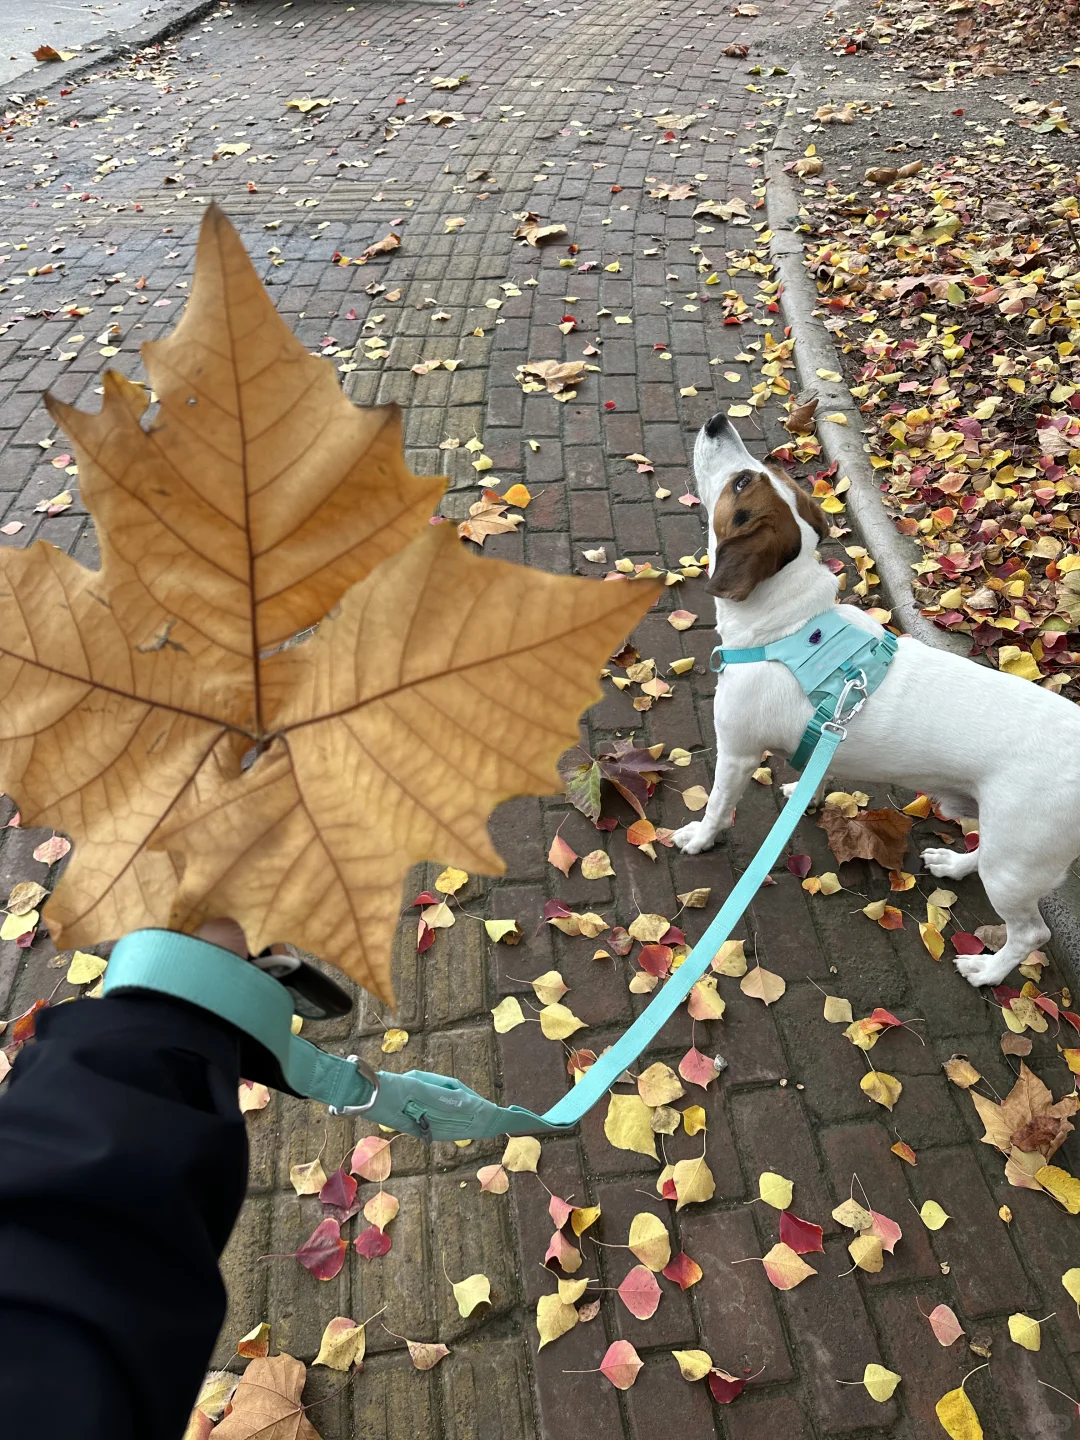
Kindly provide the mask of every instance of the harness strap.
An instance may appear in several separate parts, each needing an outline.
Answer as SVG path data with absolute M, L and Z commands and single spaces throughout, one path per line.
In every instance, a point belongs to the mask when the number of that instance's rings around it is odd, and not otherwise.
M 253 964 L 206 941 L 172 931 L 144 930 L 125 935 L 113 949 L 102 987 L 106 995 L 133 988 L 156 990 L 218 1014 L 253 1037 L 275 1057 L 289 1086 L 298 1094 L 318 1099 L 340 1113 L 363 1113 L 378 1124 L 431 1141 L 566 1130 L 575 1124 L 637 1058 L 689 994 L 747 908 L 810 803 L 845 732 L 835 703 L 805 771 L 762 845 L 689 955 L 615 1044 L 598 1058 L 572 1090 L 541 1116 L 520 1106 L 498 1106 L 453 1078 L 422 1071 L 376 1073 L 356 1056 L 336 1056 L 291 1033 L 292 1005 L 287 989 Z

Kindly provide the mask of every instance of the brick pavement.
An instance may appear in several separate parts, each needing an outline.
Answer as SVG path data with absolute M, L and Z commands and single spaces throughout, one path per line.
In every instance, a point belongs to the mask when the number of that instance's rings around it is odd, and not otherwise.
M 502 486 L 522 479 L 535 494 L 520 533 L 488 541 L 488 552 L 561 572 L 598 573 L 582 549 L 674 565 L 701 546 L 701 521 L 681 505 L 689 438 L 716 405 L 747 388 L 723 376 L 765 320 L 753 275 L 731 282 L 753 305 L 754 323 L 728 327 L 697 269 L 696 242 L 717 262 L 754 239 L 746 226 L 700 231 L 687 204 L 648 198 L 648 181 L 710 176 L 701 193 L 751 200 L 781 81 L 752 82 L 748 66 L 784 56 L 786 27 L 815 18 L 812 7 L 765 2 L 756 21 L 685 3 L 572 6 L 275 5 L 258 0 L 197 28 L 180 42 L 10 116 L 0 188 L 6 259 L 0 341 L 0 523 L 22 523 L 6 544 L 46 538 L 93 564 L 94 535 L 80 503 L 50 519 L 33 508 L 72 481 L 50 461 L 65 452 L 40 404 L 43 389 L 92 405 L 108 339 L 126 373 L 139 374 L 137 346 L 174 323 L 190 273 L 200 203 L 214 195 L 234 216 L 284 315 L 310 347 L 333 351 L 356 400 L 402 403 L 413 469 L 452 475 L 444 512 L 458 519 L 479 492 L 467 450 L 439 450 L 443 438 L 480 436 Z M 295 1249 L 319 1219 L 317 1202 L 292 1194 L 288 1166 L 321 1153 L 333 1165 L 366 1128 L 281 1096 L 251 1118 L 251 1195 L 225 1259 L 232 1303 L 216 1361 L 227 1364 L 238 1335 L 269 1318 L 275 1345 L 310 1362 L 329 1318 L 378 1312 L 396 1334 L 447 1343 L 452 1355 L 426 1376 L 413 1371 L 400 1341 L 373 1324 L 365 1372 L 343 1389 L 340 1376 L 312 1370 L 306 1394 L 323 1437 L 467 1437 L 726 1436 L 730 1440 L 935 1434 L 934 1401 L 979 1362 L 962 1344 L 941 1350 L 918 1313 L 946 1301 L 994 1360 L 971 1384 L 988 1437 L 1068 1434 L 1066 1403 L 1036 1382 L 1080 1388 L 1080 1327 L 1058 1279 L 1078 1259 L 1072 1221 L 1046 1197 L 1008 1187 L 964 1096 L 943 1078 L 941 1060 L 964 1051 L 1001 1094 L 1012 1084 L 996 1010 L 923 949 L 915 925 L 888 934 L 854 912 L 887 891 L 883 873 L 856 862 L 839 869 L 850 894 L 811 899 L 781 866 L 737 932 L 789 989 L 771 1010 L 722 982 L 729 1009 L 696 1043 L 723 1051 L 731 1068 L 704 1101 L 716 1198 L 677 1214 L 654 1194 L 655 1165 L 606 1143 L 598 1110 L 570 1137 L 544 1141 L 540 1177 L 556 1193 L 603 1206 L 597 1237 L 618 1244 L 637 1210 L 658 1213 L 705 1273 L 685 1296 L 668 1283 L 655 1318 L 638 1323 L 607 1294 L 599 1317 L 537 1354 L 533 1309 L 555 1282 L 540 1266 L 550 1229 L 545 1188 L 523 1173 L 504 1197 L 481 1194 L 474 1172 L 502 1148 L 395 1142 L 392 1189 L 402 1203 L 390 1253 L 320 1284 L 294 1262 L 259 1258 Z M 603 841 L 562 799 L 514 801 L 491 821 L 508 873 L 459 896 L 472 914 L 518 918 L 526 937 L 515 950 L 492 946 L 465 918 L 419 958 L 403 925 L 393 969 L 407 1048 L 385 1058 L 376 1007 L 361 996 L 352 1020 L 307 1027 L 312 1037 L 385 1066 L 451 1071 L 482 1091 L 544 1108 L 566 1087 L 563 1049 L 530 1024 L 496 1037 L 488 1011 L 504 994 L 529 994 L 524 978 L 558 966 L 595 1050 L 617 1034 L 643 1004 L 617 970 L 591 961 L 592 945 L 535 925 L 552 895 L 626 923 L 637 909 L 675 914 L 677 892 L 709 884 L 713 904 L 680 917 L 694 940 L 775 816 L 777 790 L 752 786 L 727 847 L 693 859 L 663 849 L 654 865 L 617 831 L 608 838 L 614 880 L 564 880 L 544 860 L 556 828 L 581 853 Z M 708 600 L 690 580 L 639 627 L 634 643 L 659 663 L 693 654 L 695 672 L 644 716 L 614 687 L 587 717 L 588 744 L 618 735 L 694 750 L 694 761 L 651 809 L 665 825 L 686 820 L 677 788 L 709 781 Z M 923 1023 L 882 1043 L 905 1092 L 891 1118 L 859 1092 L 864 1058 L 821 1019 L 820 985 L 849 997 L 857 1016 L 880 1004 Z M 826 1226 L 818 1278 L 781 1295 L 752 1263 L 776 1238 L 776 1214 L 751 1200 L 764 1168 L 795 1180 L 795 1211 Z M 850 1193 L 855 1173 L 874 1206 L 900 1222 L 905 1238 L 880 1275 L 853 1274 L 831 1208 Z M 14 1015 L 40 995 L 70 995 L 46 939 L 27 952 L 0 946 L 0 986 Z M 598 368 L 568 405 L 519 391 L 512 372 L 523 360 L 575 358 L 596 335 Z M 669 1349 L 699 1346 L 733 1374 L 763 1372 L 731 1408 L 679 1378 Z M 584 273 L 512 241 L 513 211 L 567 224 Z M 615 1338 L 631 1338 L 646 1364 L 635 1386 L 621 1395 L 590 1369 Z M 30 854 L 41 833 L 0 830 L 0 887 L 44 874 Z M 462 1321 L 442 1275 L 485 1272 L 493 1304 Z M 335 249 L 353 255 L 394 225 L 404 242 L 389 262 L 343 268 L 329 263 Z M 1018 1309 L 1050 1320 L 1038 1356 L 1009 1344 L 1004 1318 Z M 892 1366 L 905 1382 L 885 1406 L 852 1385 L 870 1360 Z M 625 1253 L 584 1244 L 586 1271 L 614 1286 L 628 1268 Z M 968 930 L 993 918 L 977 883 L 963 881 L 956 913 Z M 1033 1065 L 1060 1092 L 1065 1071 L 1050 1033 L 1035 1037 Z M 676 1064 L 692 1036 L 684 1015 L 667 1025 L 653 1053 Z M 702 118 L 663 147 L 652 114 L 703 108 Z M 432 108 L 465 114 L 450 130 L 414 119 L 394 134 L 387 120 Z M 805 821 L 792 848 L 833 869 L 821 831 Z M 932 1236 L 910 1208 L 934 1197 L 956 1218 Z M 284 105 L 304 93 L 340 101 L 305 118 Z M 703 617 L 680 636 L 663 613 L 680 603 Z M 374 331 L 387 337 L 388 359 L 365 361 L 359 342 Z M 469 84 L 451 94 L 429 89 L 430 76 L 469 73 Z M 915 1170 L 888 1151 L 898 1134 L 919 1151 Z M 414 375 L 418 360 L 454 358 L 459 368 Z M 725 59 L 723 46 L 757 39 L 751 60 Z M 221 143 L 252 145 L 243 156 L 211 159 Z M 683 1135 L 668 1142 L 673 1159 L 698 1149 Z M 638 451 L 654 462 L 651 476 L 623 457 Z M 569 311 L 581 327 L 565 338 L 556 326 Z M 61 259 L 64 269 L 32 277 L 24 272 Z M 766 443 L 781 438 L 766 410 Z

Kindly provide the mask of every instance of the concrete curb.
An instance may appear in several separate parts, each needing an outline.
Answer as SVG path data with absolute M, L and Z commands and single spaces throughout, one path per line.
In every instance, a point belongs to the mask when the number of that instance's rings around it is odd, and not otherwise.
M 796 87 L 773 146 L 765 158 L 767 223 L 772 235 L 769 250 L 783 289 L 780 300 L 784 320 L 795 339 L 794 355 L 800 387 L 818 391 L 818 415 L 839 412 L 849 421 L 847 427 L 821 422 L 818 432 L 827 461 L 851 480 L 846 506 L 853 528 L 874 558 L 882 592 L 899 627 L 925 644 L 966 656 L 970 649 L 964 637 L 941 631 L 922 615 L 911 588 L 911 566 L 919 557 L 918 546 L 898 532 L 886 510 L 863 444 L 862 415 L 846 384 L 821 380 L 817 369 L 840 369 L 832 336 L 816 313 L 820 303 L 816 284 L 803 263 L 803 245 L 797 232 L 801 202 L 785 163 L 804 151 L 790 106 L 798 98 L 800 76 L 793 72 Z M 1060 958 L 1070 967 L 1074 980 L 1080 980 L 1080 878 L 1071 870 L 1062 886 L 1039 902 Z
M 171 0 L 148 20 L 124 30 L 106 32 L 101 38 L 101 46 L 91 54 L 80 54 L 70 61 L 57 64 L 41 63 L 12 78 L 4 87 L 5 93 L 22 95 L 51 88 L 56 85 L 65 86 L 114 62 L 122 56 L 166 39 L 218 9 L 223 0 Z

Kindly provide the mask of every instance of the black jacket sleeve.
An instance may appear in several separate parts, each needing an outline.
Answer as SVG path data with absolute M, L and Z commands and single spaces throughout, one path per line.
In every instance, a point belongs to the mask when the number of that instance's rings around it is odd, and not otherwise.
M 0 1098 L 0 1413 L 5 1434 L 58 1440 L 176 1440 L 183 1432 L 225 1312 L 225 1295 L 217 1264 L 243 1199 L 247 1173 L 247 1139 L 237 1100 L 239 1032 L 192 1006 L 145 992 L 65 1004 L 40 1013 L 36 1039 L 17 1056 L 7 1094 Z

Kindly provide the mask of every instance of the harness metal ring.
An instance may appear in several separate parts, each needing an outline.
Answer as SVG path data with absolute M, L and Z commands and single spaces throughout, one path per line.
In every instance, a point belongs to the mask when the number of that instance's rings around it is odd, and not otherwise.
M 358 1071 L 372 1086 L 372 1093 L 368 1101 L 361 1105 L 349 1105 L 341 1107 L 328 1106 L 328 1112 L 335 1116 L 341 1116 L 361 1114 L 370 1110 L 376 1102 L 379 1093 L 380 1085 L 378 1074 L 369 1063 L 356 1054 L 351 1054 L 346 1057 L 347 1063 L 352 1063 Z

